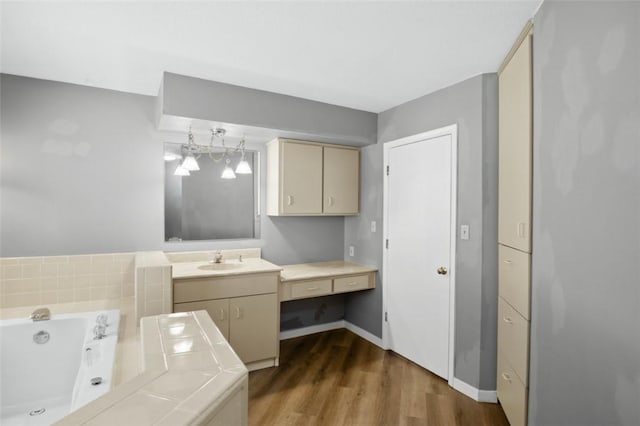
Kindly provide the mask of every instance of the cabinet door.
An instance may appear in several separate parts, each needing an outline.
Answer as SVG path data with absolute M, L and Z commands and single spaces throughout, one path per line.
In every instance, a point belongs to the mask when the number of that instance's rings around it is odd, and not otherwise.
M 281 210 L 283 214 L 320 214 L 322 210 L 322 146 L 289 142 L 282 142 L 281 161 Z
M 220 299 L 216 300 L 211 300 L 194 302 L 180 303 L 174 304 L 174 312 L 185 312 L 202 310 L 206 310 L 226 340 L 229 341 L 229 299 Z
M 357 150 L 336 148 L 332 147 L 324 147 L 324 164 L 323 183 L 324 187 L 323 202 L 323 212 L 330 214 L 357 214 L 359 210 L 359 151 Z
M 278 350 L 278 298 L 276 293 L 242 297 L 230 299 L 229 310 L 231 318 L 230 323 L 230 344 L 241 359 L 245 363 L 276 357 Z
M 532 80 L 531 37 L 527 36 L 499 76 L 499 234 L 498 239 L 500 243 L 529 253 L 531 252 L 530 234 L 531 222 L 532 127 Z

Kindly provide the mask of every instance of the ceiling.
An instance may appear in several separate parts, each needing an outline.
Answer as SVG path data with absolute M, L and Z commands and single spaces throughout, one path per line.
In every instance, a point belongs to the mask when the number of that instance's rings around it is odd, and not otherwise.
M 250 2 L 142 1 L 130 2 L 74 1 L 2 2 L 0 72 L 157 96 L 162 73 L 166 71 L 300 97 L 373 112 L 379 112 L 481 73 L 495 72 L 528 19 L 533 16 L 542 0 L 384 2 L 346 1 Z

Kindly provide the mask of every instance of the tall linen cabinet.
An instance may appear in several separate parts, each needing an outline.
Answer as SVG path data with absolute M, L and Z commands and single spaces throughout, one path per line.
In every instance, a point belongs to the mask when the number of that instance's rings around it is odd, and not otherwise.
M 532 26 L 528 23 L 499 70 L 499 233 L 498 237 L 499 267 L 497 386 L 498 398 L 511 425 L 525 425 L 527 421 L 530 319 L 531 256 L 532 178 L 532 109 Z

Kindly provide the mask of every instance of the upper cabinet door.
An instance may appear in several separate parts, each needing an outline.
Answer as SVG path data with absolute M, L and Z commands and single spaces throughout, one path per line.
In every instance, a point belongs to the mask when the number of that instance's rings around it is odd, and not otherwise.
M 498 239 L 500 243 L 525 252 L 531 253 L 531 198 L 532 176 L 532 67 L 531 36 L 527 36 L 523 41 L 499 76 L 499 232 Z
M 322 146 L 289 142 L 283 142 L 281 149 L 281 180 L 282 189 L 280 202 L 282 212 L 286 214 L 317 214 L 322 211 L 322 193 L 323 157 Z
M 324 187 L 323 206 L 323 213 L 328 214 L 357 214 L 359 210 L 359 150 L 328 147 L 324 147 L 324 174 L 323 183 Z

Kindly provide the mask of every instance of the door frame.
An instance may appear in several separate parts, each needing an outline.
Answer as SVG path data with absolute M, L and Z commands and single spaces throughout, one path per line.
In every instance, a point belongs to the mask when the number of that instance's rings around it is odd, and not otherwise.
M 385 319 L 387 294 L 388 259 L 387 250 L 385 246 L 388 235 L 388 177 L 385 171 L 389 161 L 390 150 L 393 148 L 447 135 L 451 135 L 451 219 L 450 242 L 450 252 L 449 323 L 449 356 L 448 375 L 447 379 L 450 386 L 453 386 L 454 374 L 455 344 L 455 297 L 456 257 L 457 225 L 457 146 L 458 142 L 457 133 L 457 123 L 425 132 L 398 139 L 384 143 L 383 154 L 383 234 L 382 242 L 383 260 L 383 270 L 382 337 L 383 349 L 390 349 L 388 323 Z

